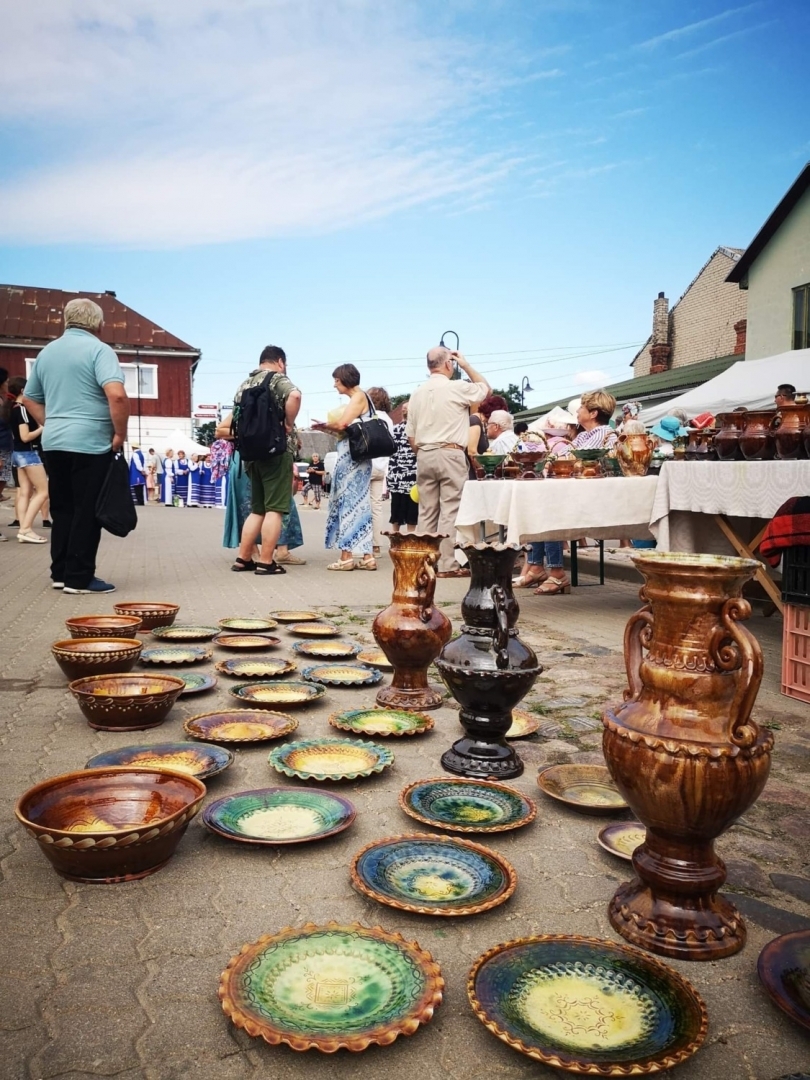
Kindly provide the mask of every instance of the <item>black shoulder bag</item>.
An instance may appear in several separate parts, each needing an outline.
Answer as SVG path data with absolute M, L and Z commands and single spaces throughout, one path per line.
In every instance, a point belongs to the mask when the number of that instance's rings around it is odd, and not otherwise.
M 386 422 L 377 415 L 372 401 L 366 393 L 366 397 L 372 416 L 366 420 L 359 419 L 351 423 L 346 429 L 349 445 L 350 455 L 354 461 L 362 461 L 378 457 L 389 457 L 394 453 L 395 449 L 394 439 Z

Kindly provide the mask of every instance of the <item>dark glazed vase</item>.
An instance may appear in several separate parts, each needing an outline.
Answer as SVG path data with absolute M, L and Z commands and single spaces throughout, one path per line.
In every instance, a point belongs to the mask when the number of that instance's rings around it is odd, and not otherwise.
M 714 446 L 719 460 L 738 460 L 741 456 L 739 446 L 740 435 L 745 425 L 746 414 L 743 410 L 737 412 L 721 413 L 716 416 L 717 430 L 714 441 Z
M 777 457 L 783 460 L 797 459 L 804 456 L 803 432 L 810 423 L 810 406 L 793 404 L 780 407 L 772 421 L 770 427 L 774 435 L 775 447 Z
M 727 877 L 725 867 L 714 851 L 714 840 L 754 803 L 764 787 L 769 771 L 773 736 L 750 719 L 762 675 L 760 644 L 740 622 L 750 617 L 750 605 L 741 595 L 742 585 L 752 577 L 758 564 L 752 560 L 672 553 L 644 553 L 632 559 L 646 580 L 640 595 L 645 604 L 627 623 L 624 646 L 629 685 L 623 705 L 603 713 L 603 748 L 609 770 L 631 808 L 646 827 L 646 840 L 632 855 L 637 878 L 621 886 L 608 907 L 613 928 L 632 943 L 659 954 L 683 960 L 714 960 L 737 953 L 745 944 L 746 928 L 735 906 L 717 893 Z
M 394 674 L 390 685 L 380 690 L 376 699 L 381 706 L 418 711 L 440 707 L 444 696 L 428 685 L 427 670 L 451 635 L 452 627 L 444 613 L 433 605 L 439 548 L 444 535 L 408 533 L 384 533 L 390 538 L 390 554 L 394 569 L 394 592 L 391 604 L 376 616 L 372 628 L 375 639 L 393 666 Z
M 542 670 L 533 651 L 521 641 L 515 627 L 520 612 L 511 584 L 515 561 L 521 549 L 519 545 L 479 544 L 462 547 L 470 563 L 471 577 L 470 588 L 462 603 L 463 623 L 460 636 L 445 646 L 437 662 L 437 667 L 446 685 L 460 705 L 460 721 L 466 733 L 441 758 L 442 765 L 449 771 L 466 777 L 500 779 L 518 776 L 523 772 L 523 763 L 504 737 L 512 724 L 512 711 L 529 691 Z
M 745 415 L 745 421 L 743 429 L 740 435 L 739 444 L 742 457 L 748 460 L 770 460 L 774 457 L 775 443 L 771 429 L 771 425 L 776 415 L 776 409 L 768 410 L 746 410 Z

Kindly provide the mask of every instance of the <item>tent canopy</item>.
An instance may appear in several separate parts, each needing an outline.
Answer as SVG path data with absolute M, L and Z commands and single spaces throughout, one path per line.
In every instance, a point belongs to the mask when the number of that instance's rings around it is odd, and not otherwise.
M 729 412 L 740 406 L 750 409 L 774 408 L 774 395 L 779 384 L 791 383 L 800 391 L 810 388 L 810 349 L 789 351 L 776 356 L 750 361 L 741 360 L 714 378 L 664 403 L 643 407 L 640 418 L 648 426 L 676 409 L 683 410 L 689 418 L 705 413 Z
M 210 454 L 210 448 L 197 443 L 190 437 L 182 433 L 179 429 L 175 429 L 168 436 L 157 439 L 152 439 L 150 445 L 154 445 L 157 452 L 162 455 L 169 448 L 176 452 L 181 449 L 188 456 L 194 454 L 204 456 Z

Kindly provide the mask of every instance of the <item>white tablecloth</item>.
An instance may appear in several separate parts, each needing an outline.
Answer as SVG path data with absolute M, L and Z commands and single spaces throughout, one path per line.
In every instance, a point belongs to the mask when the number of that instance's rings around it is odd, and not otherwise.
M 785 501 L 793 496 L 810 495 L 810 460 L 782 461 L 695 462 L 667 462 L 661 470 L 649 524 L 661 550 L 692 551 L 714 554 L 735 554 L 731 545 L 716 525 L 714 515 L 725 515 L 736 534 L 745 541 L 751 539 Z
M 658 478 L 653 476 L 637 478 L 609 477 L 594 479 L 491 480 L 469 481 L 465 484 L 456 521 L 456 528 L 465 542 L 480 542 L 480 523 L 486 522 L 488 535 L 494 531 L 492 526 L 505 526 L 507 543 L 523 543 L 530 540 L 560 540 L 585 536 L 597 539 L 650 539 L 649 525 Z

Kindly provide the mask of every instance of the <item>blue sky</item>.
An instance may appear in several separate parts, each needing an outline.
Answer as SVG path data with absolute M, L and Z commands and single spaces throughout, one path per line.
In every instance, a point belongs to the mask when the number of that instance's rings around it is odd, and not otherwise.
M 496 386 L 531 379 L 527 405 L 630 376 L 629 361 L 650 331 L 653 297 L 663 289 L 673 303 L 719 244 L 745 247 L 810 156 L 808 53 L 810 6 L 805 0 L 773 0 L 736 4 L 712 0 L 442 0 L 29 0 L 6 8 L 0 52 L 0 282 L 92 291 L 115 289 L 120 299 L 204 351 L 194 395 L 197 402 L 226 401 L 265 343 L 282 344 L 304 395 L 304 418 L 323 418 L 336 401 L 329 373 L 338 362 L 356 362 L 364 383 L 403 393 L 424 378 L 424 353 L 448 327 L 460 332 L 462 349 Z

